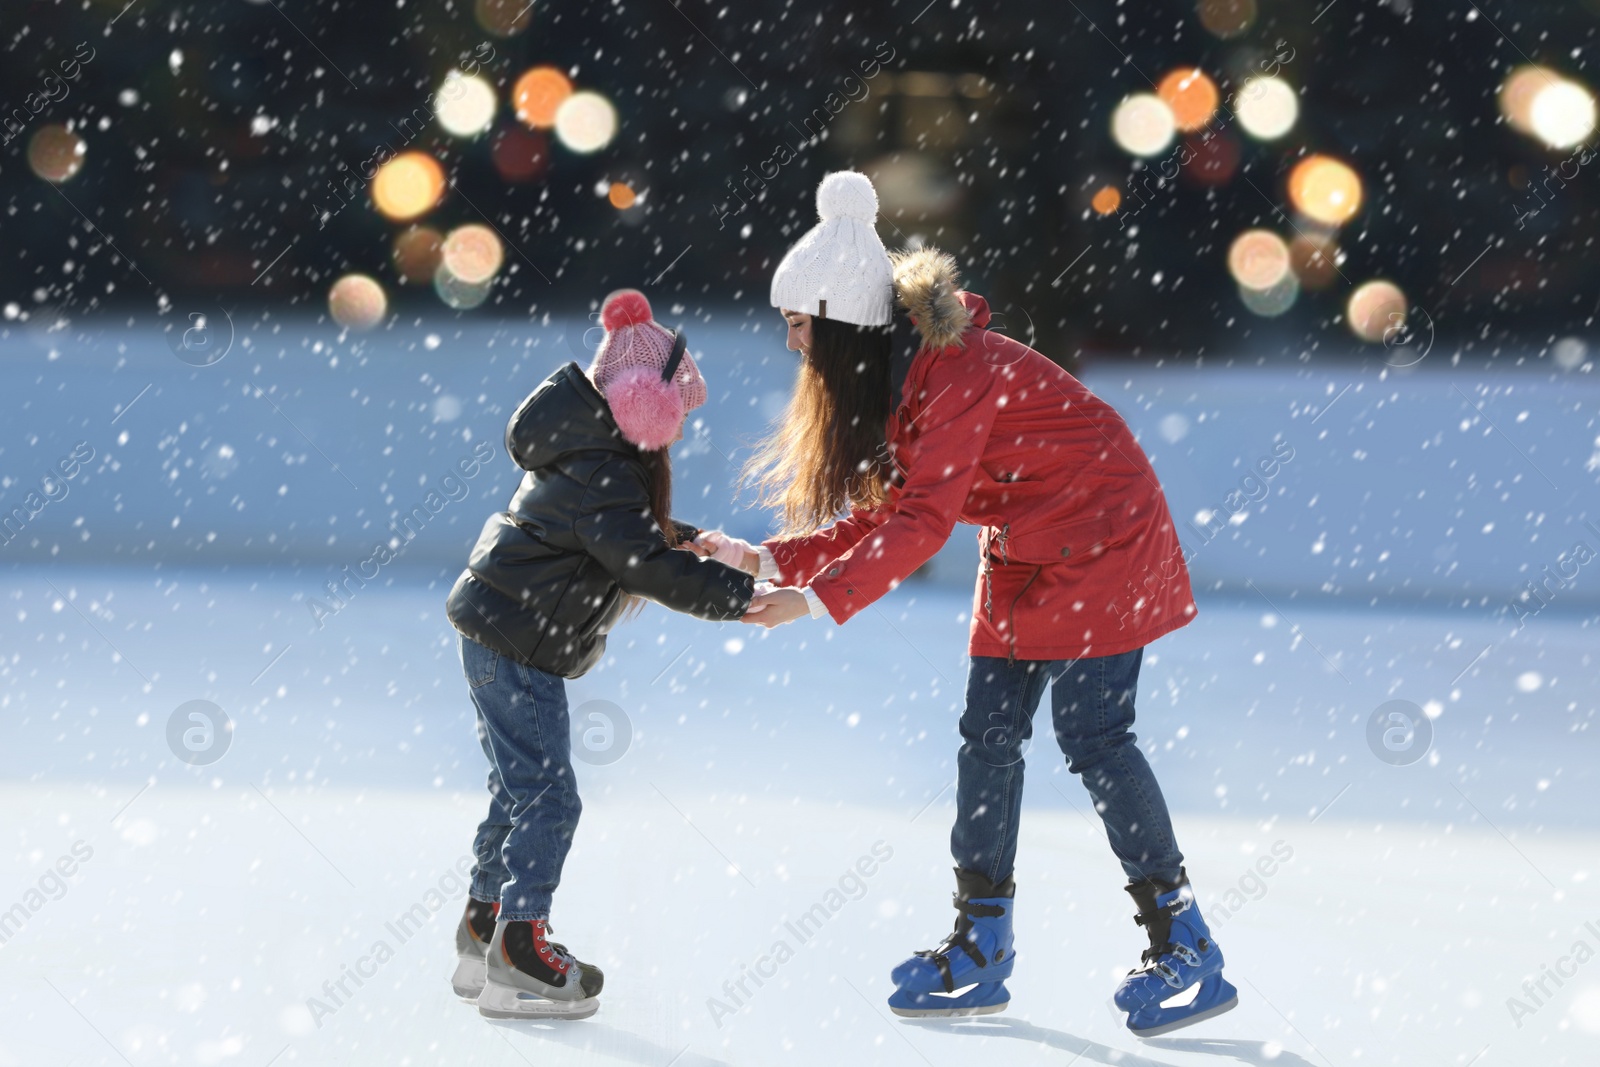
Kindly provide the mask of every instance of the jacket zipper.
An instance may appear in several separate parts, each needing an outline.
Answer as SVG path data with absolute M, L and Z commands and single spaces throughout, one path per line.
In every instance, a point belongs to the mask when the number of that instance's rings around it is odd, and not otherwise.
M 1014 619 L 1014 615 L 1016 603 L 1021 600 L 1031 586 L 1041 574 L 1043 569 L 1043 565 L 1036 565 L 1033 573 L 1012 603 L 1008 613 L 1008 639 L 1010 651 L 1007 663 L 1014 664 L 1016 660 L 1016 645 Z

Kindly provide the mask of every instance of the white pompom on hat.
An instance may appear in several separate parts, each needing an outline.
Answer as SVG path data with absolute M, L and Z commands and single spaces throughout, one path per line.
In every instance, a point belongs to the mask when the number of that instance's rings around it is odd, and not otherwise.
M 879 200 L 870 180 L 858 171 L 841 171 L 828 174 L 818 188 L 817 203 L 820 222 L 799 239 L 778 265 L 771 286 L 772 306 L 857 325 L 880 326 L 891 324 L 893 309 L 893 271 L 889 257 L 874 228 Z

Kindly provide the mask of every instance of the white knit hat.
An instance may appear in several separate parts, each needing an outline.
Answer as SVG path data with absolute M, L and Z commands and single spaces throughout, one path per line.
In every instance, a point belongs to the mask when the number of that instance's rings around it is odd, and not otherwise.
M 770 303 L 775 307 L 859 325 L 884 326 L 892 322 L 893 272 L 888 254 L 874 229 L 879 200 L 869 178 L 856 171 L 839 171 L 827 175 L 818 188 L 817 203 L 820 221 L 791 248 L 773 274 Z

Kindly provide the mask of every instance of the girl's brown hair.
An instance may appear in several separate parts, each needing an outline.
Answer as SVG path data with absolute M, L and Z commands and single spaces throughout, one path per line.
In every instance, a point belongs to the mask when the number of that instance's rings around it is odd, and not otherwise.
M 884 440 L 892 400 L 890 328 L 870 327 L 812 317 L 810 348 L 802 352 L 796 390 L 784 414 L 744 467 L 743 477 L 757 488 L 761 505 L 781 512 L 783 537 L 803 536 L 819 530 L 849 508 L 879 508 L 886 504 L 893 473 Z
M 638 454 L 647 474 L 649 499 L 648 508 L 651 517 L 669 548 L 676 548 L 679 543 L 676 527 L 670 517 L 672 485 L 670 451 L 669 447 L 658 450 L 639 449 Z M 621 619 L 630 622 L 642 612 L 646 598 L 630 594 L 624 598 Z
M 649 480 L 649 508 L 652 519 L 661 530 L 662 535 L 669 547 L 676 547 L 678 540 L 675 527 L 670 517 L 672 488 L 670 447 L 653 451 L 640 449 L 639 453 Z

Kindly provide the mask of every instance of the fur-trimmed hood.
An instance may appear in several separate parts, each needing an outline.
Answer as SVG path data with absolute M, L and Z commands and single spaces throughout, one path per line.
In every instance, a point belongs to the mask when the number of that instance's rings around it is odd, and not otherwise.
M 987 303 L 980 297 L 961 291 L 959 271 L 953 257 L 935 248 L 928 247 L 917 250 L 892 254 L 896 302 L 908 311 L 925 346 L 936 350 L 960 345 L 969 326 L 985 326 L 989 317 Z

